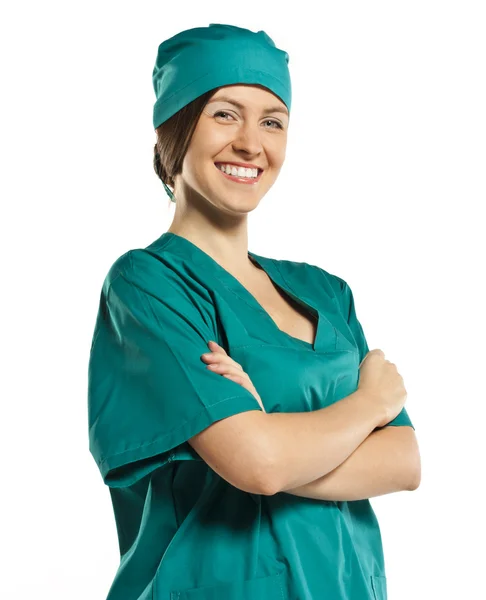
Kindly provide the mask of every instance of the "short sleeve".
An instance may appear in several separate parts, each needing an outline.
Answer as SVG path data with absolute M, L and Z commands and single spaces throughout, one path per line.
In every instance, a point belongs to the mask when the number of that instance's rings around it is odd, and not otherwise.
M 217 333 L 203 311 L 198 309 L 197 300 L 182 286 L 174 283 L 174 274 L 164 277 L 164 268 L 153 257 L 146 258 L 141 250 L 134 250 L 119 258 L 104 281 L 89 358 L 88 379 L 88 412 L 90 449 L 105 483 L 111 487 L 122 487 L 132 484 L 157 468 L 177 459 L 202 460 L 186 441 L 218 420 L 246 411 L 262 409 L 255 397 L 238 383 L 207 369 L 200 355 L 210 351 L 207 342 L 212 339 L 219 343 Z
M 348 325 L 351 330 L 359 351 L 359 357 L 360 365 L 369 350 L 363 329 L 357 317 L 354 299 L 352 291 L 348 284 L 344 280 L 340 279 L 341 287 L 341 298 L 342 306 L 346 316 Z M 399 414 L 385 426 L 411 426 L 415 431 L 415 428 L 412 423 L 404 406 Z

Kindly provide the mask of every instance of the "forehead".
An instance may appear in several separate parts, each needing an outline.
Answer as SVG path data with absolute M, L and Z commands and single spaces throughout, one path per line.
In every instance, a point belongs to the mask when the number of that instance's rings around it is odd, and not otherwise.
M 255 105 L 264 107 L 264 110 L 271 112 L 281 112 L 288 115 L 287 106 L 271 91 L 266 87 L 256 84 L 238 84 L 234 85 L 225 86 L 217 90 L 210 98 L 208 103 L 221 102 L 227 102 L 232 103 L 239 108 L 243 109 L 247 106 Z

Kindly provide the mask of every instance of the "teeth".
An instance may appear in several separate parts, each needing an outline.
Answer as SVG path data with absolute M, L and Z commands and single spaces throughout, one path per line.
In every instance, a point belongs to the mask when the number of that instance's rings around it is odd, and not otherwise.
M 225 164 L 218 164 L 217 167 L 224 172 L 229 175 L 241 177 L 256 178 L 258 175 L 258 170 L 256 167 L 255 169 L 240 167 L 236 167 L 235 165 Z

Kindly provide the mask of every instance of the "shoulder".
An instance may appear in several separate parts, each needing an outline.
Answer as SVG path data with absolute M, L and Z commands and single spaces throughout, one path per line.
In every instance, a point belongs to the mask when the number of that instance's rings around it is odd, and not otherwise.
M 147 248 L 132 248 L 116 258 L 109 268 L 103 283 L 103 288 L 107 292 L 110 288 L 128 284 L 148 293 L 153 296 L 179 294 L 188 288 L 184 283 L 183 271 L 176 256 L 171 253 L 166 253 L 162 250 L 155 252 Z
M 302 261 L 294 261 L 286 259 L 271 259 L 278 269 L 283 277 L 287 280 L 289 284 L 301 285 L 320 292 L 324 292 L 332 298 L 339 299 L 345 291 L 347 287 L 347 283 L 344 279 L 317 265 Z
M 160 270 L 155 270 L 153 262 L 153 258 L 150 254 L 146 253 L 144 249 L 129 249 L 114 260 L 109 268 L 104 280 L 104 287 L 108 289 L 114 285 L 121 278 L 122 278 L 136 285 L 144 283 L 156 274 L 160 277 Z
M 117 305 L 129 306 L 132 311 L 144 305 L 147 312 L 161 318 L 165 315 L 175 317 L 180 316 L 195 324 L 204 322 L 213 326 L 215 321 L 215 310 L 210 292 L 201 284 L 181 257 L 171 252 L 166 252 L 162 249 L 133 248 L 116 258 L 110 267 L 103 283 L 103 294 Z

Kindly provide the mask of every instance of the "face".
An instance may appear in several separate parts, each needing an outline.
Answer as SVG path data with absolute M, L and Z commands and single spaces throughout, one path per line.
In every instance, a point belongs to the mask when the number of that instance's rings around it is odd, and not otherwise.
M 199 119 L 184 160 L 182 173 L 175 178 L 175 194 L 177 198 L 182 194 L 187 200 L 191 194 L 198 194 L 219 209 L 234 214 L 253 210 L 276 180 L 285 158 L 289 117 L 286 105 L 275 95 L 266 88 L 256 85 L 231 85 L 218 89 L 207 103 Z M 217 167 L 237 162 L 249 164 L 259 168 L 257 179 L 241 179 L 233 176 L 234 170 L 224 173 Z M 245 175 L 251 174 L 245 169 Z

